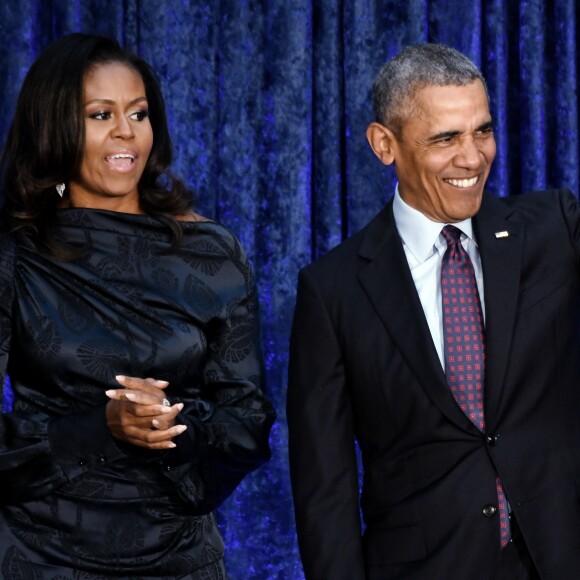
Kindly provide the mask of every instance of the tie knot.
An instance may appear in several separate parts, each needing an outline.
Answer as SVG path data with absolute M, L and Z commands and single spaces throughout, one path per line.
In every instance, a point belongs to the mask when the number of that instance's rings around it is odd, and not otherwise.
M 461 234 L 462 234 L 461 230 L 456 227 L 452 225 L 446 225 L 441 232 L 445 239 L 448 245 L 449 246 L 460 241 Z

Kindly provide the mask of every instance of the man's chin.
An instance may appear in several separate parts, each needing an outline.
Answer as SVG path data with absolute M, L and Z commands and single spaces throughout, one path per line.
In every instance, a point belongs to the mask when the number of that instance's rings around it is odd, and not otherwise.
M 467 192 L 460 192 L 459 197 L 454 204 L 451 204 L 449 208 L 449 214 L 457 218 L 457 221 L 462 221 L 474 217 L 479 211 L 481 206 L 483 194 L 483 189 L 478 189 L 477 191 Z

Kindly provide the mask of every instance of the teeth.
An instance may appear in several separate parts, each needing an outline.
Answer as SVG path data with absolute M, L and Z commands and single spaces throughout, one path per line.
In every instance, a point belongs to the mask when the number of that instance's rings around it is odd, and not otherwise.
M 116 154 L 109 157 L 112 159 L 125 159 L 127 158 L 132 160 L 133 158 L 134 160 L 134 156 L 129 154 Z
M 456 187 L 465 188 L 470 187 L 476 184 L 478 180 L 478 176 L 468 179 L 447 179 L 446 181 L 452 185 Z

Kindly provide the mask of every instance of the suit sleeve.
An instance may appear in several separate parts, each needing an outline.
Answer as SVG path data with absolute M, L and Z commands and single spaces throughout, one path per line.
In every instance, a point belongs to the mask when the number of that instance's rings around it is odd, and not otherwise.
M 574 245 L 579 264 L 580 264 L 580 203 L 569 190 L 560 190 L 559 194 L 559 199 L 562 210 L 569 232 L 571 240 Z
M 295 508 L 299 547 L 306 576 L 308 580 L 356 580 L 365 578 L 361 536 L 357 464 L 354 445 L 353 413 L 340 345 L 327 308 L 306 269 L 299 276 L 297 300 L 291 337 L 287 412 L 289 431 L 290 468 Z

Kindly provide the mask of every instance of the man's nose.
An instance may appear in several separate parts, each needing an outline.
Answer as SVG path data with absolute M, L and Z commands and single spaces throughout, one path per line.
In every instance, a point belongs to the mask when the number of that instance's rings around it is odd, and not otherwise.
M 458 166 L 466 168 L 473 169 L 480 167 L 482 162 L 482 154 L 481 149 L 478 145 L 477 140 L 473 135 L 466 135 L 461 139 L 459 149 L 455 158 L 455 162 Z

